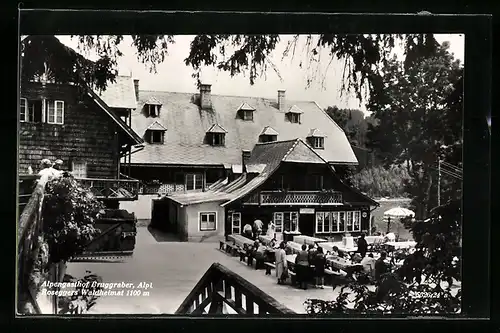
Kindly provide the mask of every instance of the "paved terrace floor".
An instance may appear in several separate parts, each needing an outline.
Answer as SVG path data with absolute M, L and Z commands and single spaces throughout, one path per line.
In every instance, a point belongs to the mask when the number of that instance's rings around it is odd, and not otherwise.
M 95 314 L 173 314 L 213 262 L 218 262 L 240 275 L 271 296 L 297 313 L 305 313 L 304 303 L 308 298 L 333 299 L 336 295 L 332 288 L 300 290 L 287 285 L 278 285 L 274 273 L 270 276 L 266 276 L 263 270 L 255 270 L 240 262 L 238 258 L 227 255 L 218 250 L 218 243 L 197 243 L 179 242 L 157 234 L 153 235 L 146 227 L 138 227 L 136 246 L 133 257 L 126 259 L 122 262 L 107 262 L 99 263 L 91 262 L 69 263 L 67 273 L 77 277 L 84 276 L 86 269 L 102 277 L 104 282 L 121 282 L 138 284 L 142 282 L 152 283 L 149 296 L 100 296 L 96 304 L 89 312 Z

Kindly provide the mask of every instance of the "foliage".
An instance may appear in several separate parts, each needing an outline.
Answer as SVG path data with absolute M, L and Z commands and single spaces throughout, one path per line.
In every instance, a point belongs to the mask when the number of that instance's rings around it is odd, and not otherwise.
M 393 274 L 385 274 L 381 280 L 381 284 L 375 292 L 369 290 L 366 286 L 355 283 L 344 285 L 336 299 L 331 301 L 327 301 L 316 299 L 308 299 L 305 303 L 307 313 L 315 315 L 322 314 L 335 314 L 339 315 L 352 314 L 369 314 L 373 315 L 390 314 L 432 315 L 447 315 L 460 312 L 461 308 L 461 292 L 454 294 L 450 291 L 424 284 L 414 284 L 407 286 L 399 281 Z
M 409 179 L 408 171 L 403 167 L 391 167 L 386 169 L 382 166 L 372 166 L 374 167 L 364 169 L 353 176 L 352 181 L 353 186 L 371 197 L 386 197 L 397 198 L 405 196 L 405 188 L 402 184 Z
M 99 211 L 104 208 L 103 204 L 94 197 L 88 189 L 84 187 L 71 176 L 55 178 L 47 182 L 43 206 L 43 225 L 49 248 L 50 258 L 50 262 L 66 261 L 72 257 L 82 252 L 84 248 L 99 232 L 94 226 L 95 221 L 99 214 Z
M 388 313 L 397 314 L 440 314 L 458 313 L 461 308 L 461 290 L 454 292 L 449 288 L 443 289 L 442 282 L 452 283 L 452 279 L 460 280 L 460 260 L 454 263 L 453 256 L 460 258 L 461 220 L 460 201 L 454 201 L 433 210 L 430 219 L 425 222 L 407 219 L 403 222 L 410 228 L 417 243 L 415 252 L 411 254 L 405 251 L 398 251 L 393 254 L 394 260 L 404 260 L 403 265 L 399 268 L 391 264 L 391 272 L 382 275 L 380 283 L 375 291 L 370 291 L 367 286 L 354 282 L 342 286 L 339 294 L 334 300 L 330 301 L 311 299 L 305 302 L 306 309 L 309 314 L 384 314 Z M 423 275 L 424 281 L 418 277 Z
M 353 185 L 352 180 L 354 175 L 356 174 L 357 170 L 355 166 L 346 166 L 338 165 L 340 166 L 335 166 L 335 172 L 340 179 L 346 184 L 350 186 L 352 186 Z
M 76 278 L 70 275 L 65 275 L 63 282 L 76 284 L 78 286 L 75 288 L 76 294 L 69 296 L 62 296 L 58 297 L 59 304 L 58 305 L 60 309 L 59 314 L 76 314 L 86 312 L 95 305 L 99 296 L 94 294 L 96 292 L 103 289 L 98 283 L 102 283 L 102 278 L 94 274 L 87 270 L 86 275 L 82 278 Z M 93 284 L 95 281 L 97 284 Z
M 282 57 L 294 57 L 300 40 L 305 38 L 305 51 L 309 63 L 325 63 L 321 57 L 322 49 L 327 51 L 330 63 L 335 59 L 342 61 L 344 66 L 342 90 L 353 90 L 360 101 L 365 94 L 375 90 L 381 91 L 380 65 L 385 64 L 395 46 L 400 45 L 404 47 L 406 53 L 405 64 L 410 64 L 422 54 L 429 54 L 433 52 L 437 44 L 432 34 L 381 34 L 351 35 L 321 34 L 316 38 L 311 35 L 296 35 L 288 42 Z M 190 43 L 189 54 L 185 60 L 185 64 L 193 67 L 193 76 L 199 85 L 200 69 L 204 66 L 214 67 L 231 75 L 248 74 L 250 84 L 254 84 L 258 78 L 265 76 L 268 67 L 281 75 L 271 59 L 280 40 L 279 35 L 236 35 L 220 34 L 218 35 L 196 35 Z M 78 39 L 80 51 L 96 50 L 100 58 L 94 65 L 89 64 L 89 68 L 95 68 L 94 73 L 77 64 L 82 61 L 76 53 L 66 52 L 61 62 L 55 59 L 47 48 L 41 47 L 41 53 L 31 52 L 23 56 L 22 66 L 24 71 L 27 63 L 34 62 L 22 77 L 29 80 L 34 74 L 45 71 L 45 62 L 53 73 L 58 72 L 62 63 L 64 75 L 57 75 L 58 82 L 64 83 L 70 81 L 81 71 L 88 74 L 84 76 L 88 83 L 105 89 L 107 81 L 114 79 L 117 60 L 122 54 L 120 47 L 124 39 L 124 35 L 71 36 Z M 176 39 L 170 35 L 132 35 L 132 44 L 137 51 L 138 60 L 148 66 L 151 71 L 155 71 L 157 65 L 163 62 L 169 47 Z M 306 80 L 307 86 L 316 78 L 312 77 Z M 43 38 L 55 40 L 52 36 Z M 27 55 L 32 60 L 24 60 Z
M 325 112 L 342 128 L 350 142 L 354 145 L 364 147 L 366 140 L 367 123 L 365 120 L 364 114 L 361 110 L 351 109 L 339 109 L 336 105 L 325 108 Z
M 461 258 L 461 231 L 462 225 L 461 204 L 461 200 L 455 200 L 441 206 L 434 208 L 429 219 L 424 222 L 407 219 L 403 221 L 410 229 L 417 244 L 416 248 L 423 252 L 424 257 L 423 268 L 423 274 L 427 276 L 429 280 L 439 283 L 453 279 L 460 280 L 461 273 L 460 260 L 454 263 L 453 257 Z
M 405 183 L 405 190 L 413 199 L 413 205 L 418 218 L 425 218 L 437 201 L 437 162 L 440 155 L 448 162 L 455 165 L 460 165 L 461 157 L 458 152 L 461 148 L 461 96 L 459 92 L 463 70 L 460 64 L 448 51 L 448 46 L 444 42 L 442 46 L 436 47 L 433 54 L 421 57 L 410 63 L 401 62 L 394 58 L 387 61 L 382 70 L 380 89 L 372 90 L 367 107 L 378 121 L 376 125 L 369 125 L 368 135 L 370 146 L 379 150 L 385 166 L 398 165 L 405 165 L 411 180 Z M 443 144 L 450 148 L 442 149 Z

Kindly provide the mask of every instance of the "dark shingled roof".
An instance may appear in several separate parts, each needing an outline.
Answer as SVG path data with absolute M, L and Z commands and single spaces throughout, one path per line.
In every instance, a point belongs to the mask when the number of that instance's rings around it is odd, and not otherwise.
M 293 101 L 287 101 L 286 105 L 296 111 L 302 112 L 300 124 L 292 123 L 286 120 L 285 112 L 279 112 L 276 100 L 263 98 L 211 95 L 213 110 L 201 110 L 197 104 L 199 94 L 153 91 L 140 91 L 139 100 L 136 110 L 132 112 L 132 127 L 136 133 L 142 136 L 147 128 L 151 123 L 151 119 L 142 112 L 143 107 L 150 98 L 154 97 L 163 105 L 164 111 L 160 113 L 158 119 L 168 130 L 164 145 L 146 144 L 144 149 L 132 155 L 132 164 L 166 164 L 189 165 L 223 165 L 228 169 L 234 164 L 241 164 L 241 150 L 252 150 L 258 141 L 264 127 L 269 126 L 279 133 L 279 140 L 292 140 L 298 138 L 306 138 L 312 128 L 317 128 L 327 135 L 324 144 L 324 149 L 317 152 L 328 162 L 336 164 L 357 164 L 357 159 L 344 132 L 315 102 Z M 216 123 L 227 131 L 225 138 L 225 146 L 214 146 L 204 143 L 207 131 Z M 237 116 L 237 112 L 244 102 L 256 110 L 253 121 L 244 121 Z

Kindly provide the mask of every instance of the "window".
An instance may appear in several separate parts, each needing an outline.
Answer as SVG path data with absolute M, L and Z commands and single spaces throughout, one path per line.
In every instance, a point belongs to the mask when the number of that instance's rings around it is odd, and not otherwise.
M 275 214 L 274 212 L 274 220 L 275 228 L 275 232 L 279 233 L 283 232 L 283 213 L 276 212 Z
M 151 117 L 155 117 L 159 116 L 160 110 L 160 105 L 148 104 L 147 107 L 148 113 Z
M 243 120 L 248 121 L 253 121 L 253 111 L 247 110 L 243 110 Z
M 231 217 L 232 223 L 232 234 L 240 234 L 241 232 L 241 213 L 237 212 L 239 213 L 232 213 Z
M 293 123 L 300 123 L 300 114 L 298 113 L 289 113 L 288 116 L 290 122 Z
M 307 186 L 305 187 L 316 190 L 320 190 L 324 188 L 323 185 L 323 175 L 313 174 L 308 177 L 307 178 L 309 183 L 305 185 Z
M 324 149 L 324 138 L 322 137 L 312 137 L 313 148 L 318 149 Z
M 260 141 L 261 143 L 272 142 L 277 141 L 277 135 L 261 135 L 260 137 Z
M 316 212 L 316 233 L 322 233 L 324 232 L 324 228 L 325 212 Z M 328 214 L 327 212 L 326 214 Z
M 346 230 L 347 232 L 353 231 L 353 213 L 351 210 L 350 212 L 346 212 L 347 217 Z
M 209 213 L 202 212 L 204 213 L 200 213 L 200 220 L 199 218 L 200 224 L 200 231 L 212 231 L 216 230 L 216 213 L 214 212 L 207 212 Z
M 298 213 L 296 212 L 284 212 L 283 214 L 284 220 L 283 218 L 283 223 L 284 231 L 291 232 L 298 232 Z
M 157 131 L 150 130 L 150 143 L 163 144 L 164 142 L 164 133 L 165 132 L 156 130 Z
M 225 134 L 223 133 L 212 133 L 211 139 L 211 144 L 214 146 L 224 146 L 225 144 Z
M 20 121 L 23 122 L 27 122 L 29 117 L 28 106 L 27 100 L 25 98 L 21 98 L 20 101 Z
M 20 98 L 20 121 L 25 122 L 44 122 L 44 115 L 43 100 L 29 100 L 25 98 Z M 58 101 L 61 102 L 63 101 Z
M 345 212 L 339 212 L 338 225 L 338 231 L 341 232 L 345 230 L 344 228 L 345 224 Z
M 46 101 L 47 123 L 54 124 L 63 124 L 64 112 L 64 103 L 63 101 L 55 100 L 57 101 L 51 100 L 46 100 Z
M 339 229 L 339 213 L 337 212 L 331 212 L 331 232 L 338 232 L 343 230 L 341 229 Z
M 74 177 L 77 178 L 86 178 L 87 176 L 87 166 L 86 162 L 74 161 L 72 164 L 72 172 Z
M 186 182 L 185 187 L 186 185 L 186 190 L 198 190 L 203 188 L 203 174 L 186 174 Z
M 353 221 L 353 231 L 361 231 L 361 213 L 360 211 L 356 211 L 354 212 Z

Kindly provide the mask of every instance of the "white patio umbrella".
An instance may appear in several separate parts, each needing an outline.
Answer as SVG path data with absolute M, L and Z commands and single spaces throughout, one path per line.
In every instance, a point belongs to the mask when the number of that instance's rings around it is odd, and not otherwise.
M 389 234 L 390 230 L 390 222 L 392 221 L 399 220 L 399 219 L 411 216 L 415 216 L 414 212 L 408 209 L 401 207 L 394 207 L 384 212 L 384 219 L 387 223 L 387 231 Z

